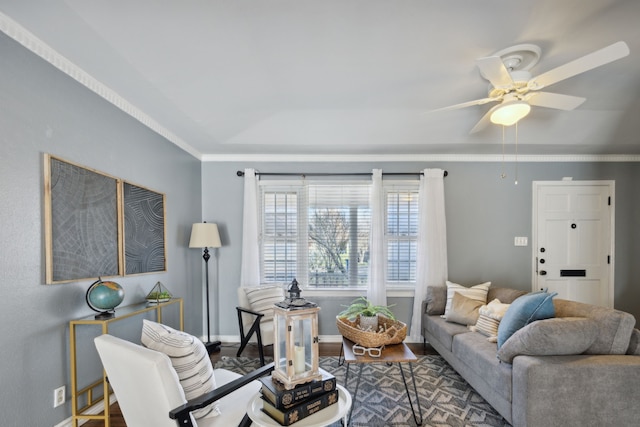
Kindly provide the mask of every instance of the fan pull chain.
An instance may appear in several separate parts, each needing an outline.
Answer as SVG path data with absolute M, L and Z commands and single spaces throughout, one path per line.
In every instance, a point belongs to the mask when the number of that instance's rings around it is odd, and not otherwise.
M 503 124 L 502 129 L 502 171 L 501 175 L 500 175 L 502 179 L 505 179 L 507 175 L 506 176 L 505 169 L 505 127 Z
M 515 185 L 518 185 L 518 122 L 516 122 L 515 127 L 515 133 L 516 131 L 515 140 L 515 144 L 516 148 L 515 153 Z

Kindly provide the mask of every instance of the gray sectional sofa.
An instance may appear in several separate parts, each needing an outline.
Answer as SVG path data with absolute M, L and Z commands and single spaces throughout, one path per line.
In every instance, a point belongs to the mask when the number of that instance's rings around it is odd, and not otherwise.
M 625 312 L 554 298 L 555 318 L 534 321 L 516 332 L 500 348 L 500 360 L 497 344 L 488 340 L 486 335 L 473 331 L 467 326 L 446 321 L 442 316 L 446 299 L 446 287 L 429 288 L 423 307 L 422 329 L 425 340 L 489 403 L 510 423 L 517 427 L 588 426 L 640 426 L 640 331 L 634 328 L 636 318 Z M 510 303 L 527 292 L 504 288 L 489 288 L 487 301 L 498 299 L 504 303 Z

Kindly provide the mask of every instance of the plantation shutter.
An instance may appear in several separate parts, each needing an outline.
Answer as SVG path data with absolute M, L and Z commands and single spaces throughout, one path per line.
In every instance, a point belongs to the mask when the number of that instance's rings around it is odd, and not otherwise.
M 298 225 L 299 217 L 299 190 L 295 187 L 261 187 L 261 197 L 262 205 L 261 232 L 261 283 L 268 283 L 280 282 L 285 283 L 291 282 L 297 275 L 299 231 Z
M 308 239 L 305 245 L 308 249 L 308 284 L 313 287 L 345 287 L 366 286 L 368 277 L 369 238 L 371 223 L 371 214 L 369 204 L 370 182 L 358 183 L 316 183 L 308 185 L 308 205 L 306 211 L 308 215 Z
M 418 221 L 418 190 L 417 186 L 407 187 L 400 187 L 390 186 L 386 192 L 386 205 L 387 209 L 386 220 L 386 229 L 385 233 L 387 249 L 387 282 L 395 284 L 405 284 L 409 282 L 415 283 L 416 277 L 417 253 Z

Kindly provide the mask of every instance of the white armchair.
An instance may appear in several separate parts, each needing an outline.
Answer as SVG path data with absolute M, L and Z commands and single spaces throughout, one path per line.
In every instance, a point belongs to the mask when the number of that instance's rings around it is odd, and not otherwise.
M 284 289 L 279 286 L 258 286 L 254 287 L 239 287 L 237 291 L 239 306 L 236 307 L 237 311 L 240 335 L 240 345 L 237 355 L 239 357 L 249 342 L 256 342 L 258 346 L 259 356 L 261 361 L 261 365 L 265 365 L 263 346 L 272 345 L 274 340 L 273 315 L 273 305 L 284 300 L 285 296 Z
M 263 367 L 243 377 L 230 371 L 222 369 L 214 370 L 217 388 L 211 392 L 191 401 L 187 401 L 177 375 L 168 356 L 159 352 L 110 335 L 105 334 L 95 338 L 95 344 L 112 388 L 128 427 L 173 427 L 177 426 L 192 427 L 227 427 L 237 425 L 250 425 L 250 421 L 246 415 L 247 401 L 260 390 L 261 383 L 256 379 L 273 371 L 272 364 Z M 214 417 L 204 417 L 196 421 L 190 412 L 204 407 L 216 401 L 221 414 Z

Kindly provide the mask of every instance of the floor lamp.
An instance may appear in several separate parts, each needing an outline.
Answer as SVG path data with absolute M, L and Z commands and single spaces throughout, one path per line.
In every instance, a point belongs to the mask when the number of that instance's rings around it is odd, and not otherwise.
M 210 256 L 208 248 L 217 248 L 221 247 L 221 243 L 217 226 L 216 224 L 203 222 L 193 224 L 191 234 L 189 248 L 204 248 L 203 258 L 205 262 L 206 292 L 206 305 L 207 327 L 207 341 L 205 345 L 209 353 L 220 351 L 221 342 L 217 341 L 211 342 L 210 327 L 209 286 L 209 270 L 208 263 Z

